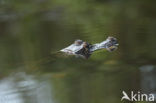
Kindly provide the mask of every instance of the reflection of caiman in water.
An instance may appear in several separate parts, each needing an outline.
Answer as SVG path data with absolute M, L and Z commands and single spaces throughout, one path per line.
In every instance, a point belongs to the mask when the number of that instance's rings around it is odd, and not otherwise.
M 105 49 L 109 51 L 113 51 L 117 49 L 118 43 L 116 38 L 112 37 L 108 37 L 106 40 L 100 43 L 94 44 L 93 45 L 81 40 L 75 40 L 75 42 L 69 46 L 61 50 L 60 51 L 65 53 L 69 55 L 74 55 L 79 56 L 85 58 L 89 58 L 92 53 L 97 50 L 105 48 Z

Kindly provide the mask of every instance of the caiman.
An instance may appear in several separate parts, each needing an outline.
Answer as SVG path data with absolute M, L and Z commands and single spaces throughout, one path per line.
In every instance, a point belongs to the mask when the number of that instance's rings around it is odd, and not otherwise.
M 82 57 L 88 59 L 94 51 L 102 49 L 105 49 L 111 52 L 112 51 L 116 50 L 119 44 L 118 43 L 116 38 L 112 37 L 108 37 L 106 40 L 101 42 L 102 43 L 91 44 L 82 40 L 75 40 L 75 42 L 69 46 L 61 50 L 60 51 L 69 55 L 74 55 L 80 57 Z

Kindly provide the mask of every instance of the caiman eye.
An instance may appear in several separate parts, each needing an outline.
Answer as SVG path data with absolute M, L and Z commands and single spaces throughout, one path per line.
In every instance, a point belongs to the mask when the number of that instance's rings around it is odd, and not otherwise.
M 81 40 L 75 40 L 74 44 L 76 44 L 78 46 L 82 44 L 84 42 Z

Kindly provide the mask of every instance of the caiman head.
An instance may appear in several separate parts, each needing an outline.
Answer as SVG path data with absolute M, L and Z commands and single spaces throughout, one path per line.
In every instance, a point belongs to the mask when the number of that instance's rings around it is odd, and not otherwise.
M 97 50 L 102 49 L 107 49 L 109 51 L 113 51 L 117 49 L 118 43 L 116 38 L 112 37 L 108 37 L 106 40 L 100 43 L 94 44 L 93 45 L 81 40 L 75 40 L 75 42 L 69 46 L 61 50 L 60 51 L 70 55 L 74 55 L 79 56 L 85 58 L 89 58 L 92 53 Z

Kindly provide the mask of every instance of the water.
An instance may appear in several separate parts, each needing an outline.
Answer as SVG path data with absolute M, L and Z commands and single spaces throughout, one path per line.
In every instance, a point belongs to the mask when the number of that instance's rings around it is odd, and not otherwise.
M 93 1 L 85 0 L 59 0 L 55 1 L 47 0 L 21 0 L 23 1 L 17 0 L 12 1 L 8 0 L 1 0 L 0 3 L 0 76 L 0 103 L 116 103 L 120 103 L 123 90 L 129 93 L 133 90 L 134 92 L 140 91 L 146 93 L 156 93 L 156 79 L 155 75 L 156 55 L 155 56 L 156 48 L 156 34 L 156 17 L 155 13 L 156 11 L 155 0 L 150 1 L 146 0 L 140 1 L 132 0 L 128 1 L 118 0 L 119 1 L 111 0 L 91 0 Z M 104 40 L 109 36 L 113 36 L 117 38 L 120 44 L 118 49 L 114 52 L 110 52 L 103 50 L 95 52 L 88 60 L 71 56 L 65 56 L 57 52 L 61 49 L 73 43 L 75 39 L 81 39 L 93 44 Z M 125 100 L 124 102 L 129 102 Z

